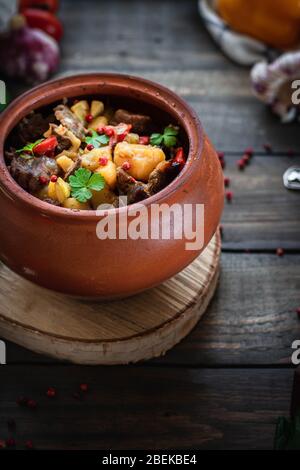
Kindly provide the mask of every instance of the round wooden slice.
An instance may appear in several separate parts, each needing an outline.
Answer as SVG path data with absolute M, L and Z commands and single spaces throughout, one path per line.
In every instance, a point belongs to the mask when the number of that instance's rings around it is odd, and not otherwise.
M 96 302 L 79 301 L 57 293 L 45 290 L 28 282 L 11 271 L 4 264 L 0 265 L 0 337 L 12 341 L 33 351 L 51 356 L 57 359 L 68 360 L 78 364 L 124 364 L 148 359 L 162 355 L 186 336 L 196 324 L 204 313 L 215 290 L 219 274 L 220 236 L 216 234 L 204 251 L 195 261 L 179 274 L 157 287 L 128 299 L 102 303 Z

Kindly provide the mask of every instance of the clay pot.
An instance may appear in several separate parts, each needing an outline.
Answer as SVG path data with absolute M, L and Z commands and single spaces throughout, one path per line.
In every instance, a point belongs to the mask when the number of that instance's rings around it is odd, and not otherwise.
M 156 285 L 176 274 L 194 260 L 208 243 L 218 226 L 223 206 L 223 175 L 216 153 L 204 132 L 196 114 L 184 101 L 171 91 L 155 83 L 139 78 L 116 74 L 87 74 L 55 80 L 37 87 L 19 97 L 0 116 L 0 259 L 10 268 L 28 280 L 50 289 L 77 296 L 89 298 L 109 299 L 128 296 Z M 148 239 L 115 239 L 99 240 L 96 235 L 96 225 L 106 214 L 89 211 L 76 212 L 47 204 L 24 191 L 10 176 L 4 160 L 4 144 L 10 132 L 22 118 L 32 110 L 51 104 L 62 99 L 89 95 L 112 96 L 119 102 L 137 103 L 140 111 L 151 110 L 167 120 L 178 123 L 185 133 L 189 152 L 187 164 L 178 177 L 165 189 L 142 203 L 147 209 L 147 217 L 150 216 L 151 204 L 204 204 L 205 215 L 204 242 L 202 249 L 195 251 L 186 250 L 185 239 L 158 240 Z M 116 214 L 125 213 L 129 208 L 115 209 Z

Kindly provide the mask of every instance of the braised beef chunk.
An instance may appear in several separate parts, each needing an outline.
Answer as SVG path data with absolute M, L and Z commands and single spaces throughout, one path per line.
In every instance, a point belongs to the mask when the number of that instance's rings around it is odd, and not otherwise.
M 147 190 L 150 195 L 156 194 L 169 184 L 180 172 L 180 166 L 171 162 L 172 161 L 166 161 L 161 164 L 150 174 L 147 186 Z
M 10 148 L 10 149 L 5 151 L 5 160 L 8 166 L 12 162 L 13 158 L 17 157 L 17 154 L 15 149 L 11 147 Z
M 55 107 L 54 110 L 56 119 L 61 122 L 61 124 L 71 131 L 74 135 L 80 139 L 84 139 L 85 135 L 85 130 L 83 125 L 81 121 L 77 117 L 68 107 L 68 106 L 62 104 Z
M 48 181 L 52 175 L 57 175 L 59 171 L 58 165 L 57 165 L 55 160 L 51 158 L 45 156 L 26 159 L 18 156 L 13 158 L 10 165 L 9 169 L 12 176 L 19 184 L 22 188 L 31 192 L 35 192 L 42 188 L 43 185 L 40 181 L 40 177 L 45 177 Z
M 132 113 L 126 110 L 122 109 L 118 109 L 115 113 L 112 120 L 111 124 L 116 125 L 120 123 L 132 124 L 132 132 L 139 133 L 137 134 L 143 135 L 149 132 L 151 125 L 151 120 L 150 116 L 139 114 Z
M 33 112 L 22 119 L 18 125 L 16 129 L 16 134 L 20 141 L 24 145 L 29 142 L 33 142 L 40 138 L 47 131 L 49 127 L 49 118 L 44 118 L 42 114 Z
M 126 171 L 121 168 L 117 168 L 117 178 L 118 186 L 119 190 L 122 195 L 126 195 L 128 199 L 128 205 L 133 203 L 138 202 L 149 197 L 147 190 L 147 185 L 141 182 L 136 180 L 129 175 Z
M 56 135 L 58 143 L 55 153 L 58 154 L 64 151 L 69 149 L 71 145 L 71 142 L 69 138 L 64 136 Z

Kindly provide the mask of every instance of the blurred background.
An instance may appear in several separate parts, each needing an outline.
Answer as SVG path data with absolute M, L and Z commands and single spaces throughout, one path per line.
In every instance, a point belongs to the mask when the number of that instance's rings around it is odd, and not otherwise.
M 219 13 L 212 10 L 216 2 L 208 0 L 162 1 L 157 0 L 141 2 L 137 0 L 63 0 L 59 2 L 51 0 L 26 1 L 25 6 L 34 4 L 44 9 L 59 8 L 53 15 L 58 17 L 62 26 L 53 25 L 49 19 L 32 18 L 27 14 L 30 24 L 54 29 L 59 38 L 59 66 L 53 75 L 78 73 L 88 71 L 112 71 L 139 75 L 161 83 L 171 88 L 185 98 L 194 106 L 216 147 L 235 151 L 235 140 L 240 138 L 242 132 L 247 127 L 248 144 L 259 147 L 269 140 L 279 150 L 284 150 L 292 138 L 299 144 L 300 137 L 295 136 L 296 126 L 287 126 L 284 130 L 284 142 L 279 132 L 282 128 L 279 121 L 275 118 L 255 99 L 250 78 L 251 66 L 262 60 L 271 60 L 282 53 L 277 50 L 248 36 L 245 43 L 245 36 L 232 37 L 230 25 L 223 23 Z M 12 97 L 29 87 L 22 79 L 16 80 L 15 70 L 7 80 L 8 91 Z M 220 0 L 227 7 L 233 9 L 232 20 L 241 17 L 240 24 L 243 25 L 243 9 L 240 5 L 244 1 Z M 0 7 L 8 3 L 11 12 L 16 1 L 0 0 Z M 261 16 L 272 14 L 268 0 Z M 259 27 L 253 24 L 254 35 L 260 33 Z M 275 40 L 272 30 L 269 34 L 271 42 Z M 30 73 L 25 73 L 25 80 L 30 81 Z M 264 29 L 270 29 L 267 17 Z M 5 65 L 2 60 L 2 74 L 5 74 Z M 7 62 L 8 51 L 6 46 L 4 53 Z M 252 0 L 255 4 L 263 3 Z M 275 5 L 272 11 L 276 13 Z

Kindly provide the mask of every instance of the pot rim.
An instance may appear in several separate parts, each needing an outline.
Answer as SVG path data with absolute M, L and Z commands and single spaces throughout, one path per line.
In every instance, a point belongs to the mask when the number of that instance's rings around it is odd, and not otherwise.
M 183 186 L 194 171 L 194 164 L 201 159 L 204 139 L 204 133 L 202 125 L 194 109 L 174 92 L 164 86 L 144 78 L 126 74 L 114 73 L 95 73 L 82 73 L 54 79 L 37 86 L 22 94 L 14 100 L 9 105 L 0 115 L 0 189 L 11 199 L 27 206 L 46 216 L 56 218 L 64 218 L 77 221 L 93 221 L 108 213 L 122 213 L 143 206 L 147 207 L 154 203 L 163 203 L 175 192 Z M 188 138 L 189 150 L 187 161 L 182 171 L 171 183 L 158 193 L 142 201 L 123 207 L 104 210 L 84 210 L 76 211 L 52 205 L 37 198 L 26 191 L 12 178 L 7 167 L 4 156 L 4 149 L 6 138 L 18 122 L 32 110 L 36 110 L 43 106 L 48 105 L 64 97 L 63 91 L 80 86 L 83 88 L 82 96 L 89 94 L 88 87 L 94 85 L 98 79 L 100 87 L 105 85 L 121 89 L 123 87 L 130 88 L 139 93 L 154 100 L 153 106 L 159 108 L 159 102 L 164 103 L 170 115 L 175 116 L 180 125 L 184 130 Z M 143 95 L 136 98 L 143 101 Z M 98 92 L 101 94 L 101 87 Z M 70 94 L 68 98 L 74 96 Z

